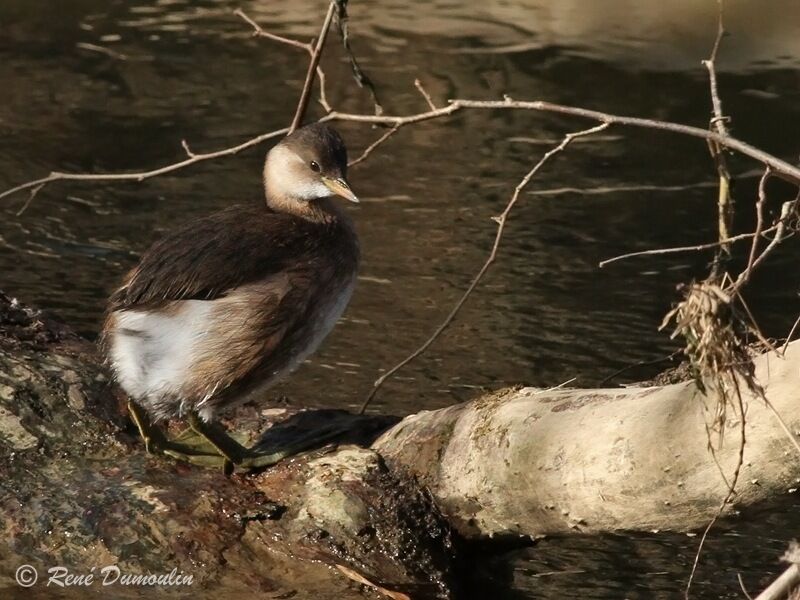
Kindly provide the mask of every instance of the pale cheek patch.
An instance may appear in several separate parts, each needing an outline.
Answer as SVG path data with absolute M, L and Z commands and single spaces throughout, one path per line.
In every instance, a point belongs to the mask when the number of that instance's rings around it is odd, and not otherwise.
M 329 197 L 333 195 L 329 188 L 317 177 L 312 174 L 304 159 L 293 152 L 280 146 L 276 146 L 269 154 L 265 171 L 268 193 L 276 197 L 293 198 L 308 201 Z
M 332 195 L 331 190 L 318 179 L 302 179 L 298 176 L 295 180 L 289 183 L 291 195 L 298 198 L 309 201 L 328 197 Z M 306 174 L 308 168 L 304 159 L 294 153 L 295 172 Z
M 304 182 L 306 183 L 296 185 L 293 189 L 294 195 L 305 200 L 311 200 L 325 198 L 332 195 L 330 189 L 321 182 Z

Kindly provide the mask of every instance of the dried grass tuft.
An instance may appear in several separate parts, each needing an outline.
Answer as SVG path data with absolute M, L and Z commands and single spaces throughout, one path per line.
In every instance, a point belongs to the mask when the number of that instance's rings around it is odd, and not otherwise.
M 671 338 L 682 337 L 685 342 L 684 352 L 689 362 L 692 376 L 698 388 L 705 396 L 716 400 L 711 407 L 705 406 L 711 417 L 707 424 L 710 430 L 718 433 L 720 445 L 723 439 L 729 409 L 744 420 L 744 405 L 741 393 L 741 383 L 757 397 L 763 397 L 763 389 L 755 378 L 755 371 L 752 355 L 745 340 L 740 333 L 749 329 L 745 321 L 736 314 L 733 297 L 715 281 L 707 280 L 686 285 L 683 299 L 665 316 L 661 330 L 673 323 L 674 329 Z

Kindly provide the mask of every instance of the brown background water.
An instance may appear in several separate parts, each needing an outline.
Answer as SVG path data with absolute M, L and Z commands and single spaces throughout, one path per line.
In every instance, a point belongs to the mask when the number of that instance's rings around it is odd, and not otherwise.
M 656 327 L 675 296 L 676 284 L 704 274 L 709 254 L 635 259 L 599 270 L 598 261 L 630 250 L 713 241 L 715 216 L 714 170 L 703 143 L 659 133 L 614 128 L 600 138 L 578 144 L 545 169 L 524 194 L 508 228 L 499 260 L 450 330 L 425 355 L 386 386 L 374 408 L 400 414 L 447 405 L 508 384 L 555 385 L 576 376 L 579 385 L 594 385 L 624 365 L 663 358 L 674 346 Z M 181 138 L 197 152 L 222 148 L 289 123 L 304 71 L 305 58 L 299 51 L 253 38 L 231 11 L 240 5 L 272 31 L 306 39 L 315 33 L 326 3 L 317 1 L 215 0 L 5 0 L 0 6 L 0 185 L 3 189 L 54 170 L 91 171 L 144 170 L 182 158 Z M 351 3 L 353 45 L 389 113 L 407 113 L 426 109 L 412 82 L 418 76 L 437 101 L 455 97 L 540 99 L 705 126 L 709 116 L 706 74 L 699 62 L 708 53 L 716 27 L 713 1 L 504 1 L 474 2 L 382 0 Z M 357 407 L 377 374 L 420 344 L 449 310 L 488 253 L 496 229 L 490 217 L 500 212 L 517 182 L 553 141 L 586 123 L 546 114 L 474 111 L 404 129 L 349 176 L 364 203 L 349 208 L 357 223 L 365 252 L 362 276 L 351 307 L 322 350 L 274 393 L 301 405 Z M 260 201 L 260 166 L 267 146 L 138 184 L 56 184 L 44 190 L 21 217 L 22 194 L 0 204 L 0 288 L 54 311 L 89 337 L 96 335 L 106 295 L 140 253 L 160 234 L 189 218 L 235 203 Z M 550 541 L 481 559 L 486 588 L 511 598 L 590 597 L 678 597 L 693 559 L 696 538 L 654 534 Z M 800 146 L 800 4 L 791 0 L 729 2 L 728 37 L 719 60 L 721 92 L 736 135 L 793 162 Z M 712 537 L 699 574 L 697 596 L 740 598 L 736 571 L 755 589 L 781 567 L 774 561 L 800 524 L 791 498 L 728 525 Z M 799 311 L 796 243 L 790 242 L 758 276 L 748 296 L 767 335 L 785 335 Z M 330 99 L 339 110 L 370 111 L 369 97 L 354 85 L 334 35 L 325 61 Z M 737 232 L 749 227 L 758 165 L 736 158 Z M 340 126 L 354 157 L 382 132 L 349 124 Z M 778 184 L 771 189 L 770 212 L 789 193 Z M 629 371 L 627 380 L 647 377 L 659 366 Z

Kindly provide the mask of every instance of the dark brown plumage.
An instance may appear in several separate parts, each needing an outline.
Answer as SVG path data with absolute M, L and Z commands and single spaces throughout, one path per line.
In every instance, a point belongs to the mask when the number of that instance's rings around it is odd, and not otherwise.
M 128 394 L 157 420 L 196 412 L 206 421 L 213 420 L 217 412 L 246 400 L 254 390 L 270 384 L 297 366 L 325 337 L 351 297 L 359 260 L 358 240 L 350 222 L 329 197 L 335 193 L 356 201 L 345 180 L 347 159 L 344 144 L 334 129 L 316 124 L 297 131 L 269 152 L 265 166 L 266 205 L 236 206 L 190 222 L 154 244 L 128 274 L 122 286 L 111 295 L 103 336 L 104 344 L 119 381 Z
M 194 220 L 153 244 L 141 258 L 139 263 L 128 275 L 124 284 L 111 295 L 108 307 L 111 311 L 145 307 L 156 308 L 171 301 L 192 299 L 212 300 L 237 287 L 327 255 L 336 258 L 338 244 L 349 239 L 348 232 L 339 217 L 328 223 L 311 222 L 293 215 L 276 212 L 263 205 L 234 206 L 214 214 Z

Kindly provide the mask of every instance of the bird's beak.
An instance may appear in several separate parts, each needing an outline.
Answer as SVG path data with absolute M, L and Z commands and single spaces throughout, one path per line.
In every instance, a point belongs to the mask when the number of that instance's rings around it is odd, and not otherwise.
M 335 195 L 337 195 L 355 203 L 359 203 L 357 196 L 353 193 L 348 184 L 343 178 L 333 178 L 323 177 L 322 180 L 328 189 Z

